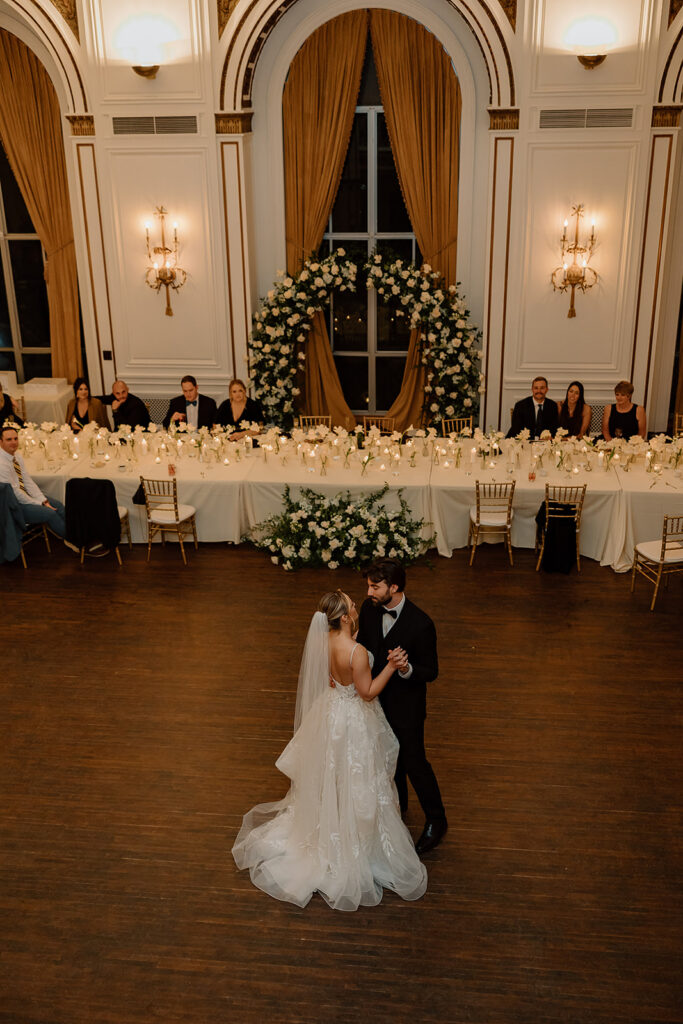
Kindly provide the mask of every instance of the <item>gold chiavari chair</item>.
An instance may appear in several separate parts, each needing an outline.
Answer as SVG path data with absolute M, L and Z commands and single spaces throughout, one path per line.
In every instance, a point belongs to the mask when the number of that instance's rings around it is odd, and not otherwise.
M 580 533 L 582 513 L 586 490 L 586 484 L 579 486 L 545 485 L 545 518 L 543 526 L 537 530 L 536 545 L 538 556 L 536 567 L 536 572 L 540 570 L 549 529 L 553 522 L 561 523 L 574 522 L 577 569 L 580 573 Z
M 25 554 L 25 546 L 31 542 L 42 537 L 46 546 L 48 553 L 51 554 L 51 549 L 46 524 L 44 523 L 28 524 L 24 529 L 22 536 L 21 549 L 21 558 L 24 569 L 27 569 L 27 562 Z
M 683 412 L 675 412 L 674 415 L 674 435 L 677 436 L 683 434 Z
M 674 573 L 683 572 L 683 516 L 664 515 L 661 539 L 637 544 L 635 548 L 632 575 L 631 592 L 634 592 L 637 571 L 656 585 L 649 610 L 653 611 L 661 580 L 663 576 L 666 588 L 668 584 L 668 576 Z
M 324 426 L 331 429 L 331 415 L 299 415 L 299 424 L 301 428 L 307 430 L 319 426 Z
M 453 433 L 460 434 L 467 429 L 472 430 L 473 422 L 473 416 L 467 417 L 458 417 L 450 419 L 443 419 L 442 424 L 443 437 L 446 437 Z
M 506 543 L 511 566 L 513 559 L 511 541 L 511 522 L 514 515 L 512 505 L 515 488 L 515 481 L 502 483 L 484 482 L 476 480 L 476 504 L 470 508 L 470 518 L 468 542 L 471 546 L 470 567 L 473 563 L 480 535 L 485 534 L 500 535 Z
M 378 428 L 382 434 L 390 434 L 394 432 L 395 428 L 395 418 L 378 415 L 363 415 L 363 428 L 366 433 L 373 427 Z
M 149 562 L 153 538 L 158 533 L 165 544 L 165 533 L 175 533 L 179 541 L 183 561 L 186 566 L 187 562 L 183 538 L 192 533 L 195 549 L 198 549 L 198 544 L 195 519 L 196 511 L 192 505 L 178 504 L 177 493 L 177 482 L 175 477 L 168 480 L 157 480 L 140 477 L 140 481 L 143 488 L 147 515 L 148 543 L 147 559 Z

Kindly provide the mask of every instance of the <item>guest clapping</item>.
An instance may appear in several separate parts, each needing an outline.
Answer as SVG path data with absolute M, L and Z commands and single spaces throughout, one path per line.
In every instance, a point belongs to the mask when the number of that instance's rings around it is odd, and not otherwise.
M 73 387 L 75 397 L 68 404 L 66 416 L 66 422 L 77 434 L 88 422 L 95 422 L 100 426 L 109 430 L 110 426 L 105 409 L 100 400 L 90 395 L 89 385 L 84 377 L 79 377 L 74 382 Z
M 219 406 L 217 423 L 223 426 L 232 426 L 236 428 L 243 422 L 256 423 L 261 426 L 264 419 L 263 412 L 259 403 L 247 395 L 246 387 L 243 381 L 239 379 L 233 379 L 229 386 L 229 398 Z M 237 440 L 244 436 L 246 431 L 237 429 L 230 437 Z M 249 434 L 254 434 L 253 429 Z
M 559 416 L 559 427 L 565 429 L 569 436 L 581 438 L 588 432 L 590 424 L 592 411 L 591 407 L 585 403 L 583 383 L 574 380 L 567 388 L 565 399 L 557 403 Z
M 634 436 L 647 437 L 646 409 L 631 402 L 634 389 L 632 382 L 622 380 L 615 387 L 615 404 L 605 406 L 602 429 L 603 437 L 608 441 L 618 437 L 627 440 Z

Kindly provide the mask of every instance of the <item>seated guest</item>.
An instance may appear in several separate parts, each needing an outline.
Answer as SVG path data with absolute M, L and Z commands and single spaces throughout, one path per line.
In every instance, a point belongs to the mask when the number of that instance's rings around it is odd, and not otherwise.
M 622 380 L 615 387 L 615 404 L 605 406 L 602 429 L 604 439 L 608 441 L 618 437 L 627 440 L 634 436 L 647 437 L 646 414 L 644 407 L 635 405 L 631 400 L 634 390 L 632 383 L 628 381 Z
M 592 411 L 591 407 L 585 403 L 583 383 L 574 380 L 567 388 L 565 399 L 558 403 L 559 427 L 565 429 L 569 436 L 574 436 L 581 439 L 588 431 L 591 419 Z
M 85 425 L 90 422 L 95 422 L 100 426 L 109 430 L 110 426 L 105 408 L 99 399 L 91 396 L 88 383 L 84 377 L 79 377 L 74 382 L 73 387 L 75 396 L 68 404 L 66 416 L 66 422 L 72 429 L 76 433 L 80 432 Z
M 247 395 L 245 384 L 239 379 L 233 379 L 229 386 L 229 398 L 224 401 L 218 409 L 218 417 L 216 422 L 222 426 L 233 426 L 237 428 L 241 422 L 256 423 L 262 425 L 264 418 L 263 412 L 259 403 Z M 232 439 L 239 440 L 246 432 L 242 430 L 238 430 L 230 435 Z
M 8 421 L 17 423 L 18 426 L 24 426 L 24 422 L 19 416 L 18 404 L 8 395 L 3 394 L 2 386 L 0 383 L 0 426 Z
M 532 395 L 517 402 L 513 408 L 511 426 L 506 436 L 510 438 L 515 437 L 525 428 L 529 430 L 532 439 L 538 438 L 543 431 L 547 430 L 554 434 L 558 427 L 558 407 L 555 401 L 547 400 L 548 383 L 546 378 L 538 375 L 532 382 Z
M 112 386 L 112 394 L 100 397 L 103 404 L 111 406 L 115 429 L 124 424 L 133 428 L 140 426 L 146 429 L 150 422 L 150 416 L 144 401 L 129 392 L 127 384 L 123 381 L 117 379 Z
M 64 505 L 55 499 L 48 499 L 29 475 L 22 457 L 18 452 L 18 434 L 14 427 L 0 425 L 0 482 L 10 484 L 19 503 L 26 522 L 30 524 L 45 523 L 54 534 L 61 538 L 65 537 L 65 518 Z
M 169 404 L 169 408 L 163 421 L 163 427 L 168 428 L 171 423 L 187 422 L 188 426 L 195 430 L 204 427 L 211 428 L 216 422 L 217 412 L 216 401 L 212 398 L 199 394 L 196 379 L 190 375 L 185 375 L 181 381 L 182 395 L 173 398 Z

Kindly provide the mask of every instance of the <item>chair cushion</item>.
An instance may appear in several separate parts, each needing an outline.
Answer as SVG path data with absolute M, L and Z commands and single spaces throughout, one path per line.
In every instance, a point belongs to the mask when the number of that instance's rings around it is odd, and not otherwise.
M 483 526 L 500 527 L 505 527 L 507 518 L 506 512 L 501 512 L 487 511 L 484 507 L 480 514 L 479 525 Z M 475 505 L 470 508 L 470 519 L 474 524 L 477 520 L 477 510 Z M 514 509 L 511 513 L 511 520 L 514 515 Z
M 178 504 L 178 519 L 176 520 L 173 509 L 157 509 L 152 511 L 149 517 L 151 522 L 158 524 L 173 524 L 176 522 L 183 522 L 195 514 L 195 507 L 188 505 Z
M 661 540 L 654 540 L 636 545 L 636 551 L 642 556 L 650 561 L 657 563 L 660 561 L 661 551 Z M 665 555 L 665 564 L 672 563 L 683 562 L 683 547 L 668 550 Z
M 124 507 L 119 505 L 118 507 L 117 505 L 119 518 L 122 520 L 128 516 L 128 510 Z

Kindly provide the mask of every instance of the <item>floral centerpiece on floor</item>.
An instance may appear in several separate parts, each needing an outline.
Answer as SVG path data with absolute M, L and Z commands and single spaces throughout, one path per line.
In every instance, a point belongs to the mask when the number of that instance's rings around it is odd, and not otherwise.
M 247 538 L 259 548 L 270 552 L 272 561 L 288 571 L 307 566 L 335 569 L 343 565 L 360 569 L 379 556 L 397 557 L 406 562 L 413 561 L 433 543 L 434 537 L 423 538 L 424 520 L 411 518 L 408 504 L 399 490 L 400 511 L 390 511 L 380 502 L 389 489 L 387 485 L 365 497 L 352 498 L 349 492 L 338 494 L 331 498 L 310 489 L 303 489 L 298 500 L 292 498 L 289 487 L 285 489 L 282 511 L 258 524 Z
M 426 369 L 425 400 L 423 410 L 424 422 L 438 424 L 444 419 L 475 414 L 478 410 L 480 393 L 484 390 L 483 377 L 480 371 L 480 332 L 470 321 L 467 308 L 455 285 L 445 286 L 442 278 L 427 263 L 420 268 L 402 261 L 385 262 L 377 252 L 366 265 L 368 287 L 374 287 L 382 300 L 391 304 L 395 317 L 406 317 L 411 328 L 421 328 L 420 358 Z
M 345 260 L 345 251 L 340 248 L 324 259 L 308 260 L 296 276 L 283 275 L 268 293 L 259 311 L 254 314 L 249 348 L 250 366 L 250 379 L 253 384 L 255 397 L 263 409 L 266 421 L 288 430 L 294 421 L 295 399 L 299 392 L 296 382 L 297 374 L 305 359 L 304 343 L 314 314 L 324 308 L 329 301 L 334 290 L 355 289 L 357 270 L 355 263 Z

